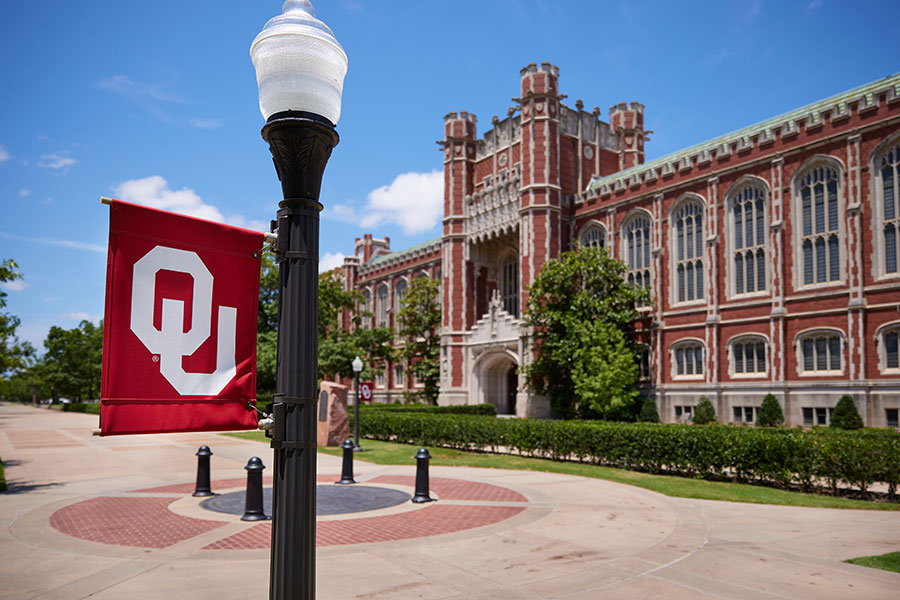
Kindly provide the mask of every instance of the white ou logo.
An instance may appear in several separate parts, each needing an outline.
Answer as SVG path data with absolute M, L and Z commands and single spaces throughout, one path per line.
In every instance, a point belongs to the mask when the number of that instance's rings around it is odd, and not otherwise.
M 217 396 L 236 375 L 236 308 L 220 306 L 218 314 L 216 369 L 213 373 L 189 373 L 184 371 L 182 364 L 183 357 L 192 355 L 210 336 L 212 308 L 213 276 L 196 253 L 157 245 L 134 264 L 133 274 L 130 328 L 149 351 L 158 355 L 161 375 L 183 396 Z M 190 330 L 183 332 L 185 302 L 164 297 L 162 301 L 161 329 L 155 329 L 153 322 L 154 303 L 156 292 L 156 275 L 161 269 L 189 274 L 193 281 L 193 299 Z

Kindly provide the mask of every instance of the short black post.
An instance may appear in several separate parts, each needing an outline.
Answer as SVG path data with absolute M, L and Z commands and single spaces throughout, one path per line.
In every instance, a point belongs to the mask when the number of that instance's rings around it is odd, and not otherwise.
M 348 439 L 342 443 L 341 447 L 343 451 L 342 476 L 340 481 L 336 482 L 338 484 L 353 484 L 358 483 L 354 480 L 353 473 L 353 463 L 354 443 Z
M 245 511 L 241 519 L 243 521 L 250 521 L 267 520 L 269 517 L 265 515 L 263 501 L 263 496 L 262 473 L 265 467 L 259 457 L 251 457 L 245 467 L 247 474 L 247 482 L 245 496 Z
M 420 448 L 415 457 L 417 461 L 415 492 L 412 502 L 417 503 L 430 502 L 434 500 L 429 496 L 429 466 L 430 454 L 426 448 Z
M 210 487 L 210 456 L 213 454 L 207 445 L 199 448 L 196 454 L 198 458 L 197 473 L 195 490 L 192 495 L 196 497 L 202 497 L 214 495 Z

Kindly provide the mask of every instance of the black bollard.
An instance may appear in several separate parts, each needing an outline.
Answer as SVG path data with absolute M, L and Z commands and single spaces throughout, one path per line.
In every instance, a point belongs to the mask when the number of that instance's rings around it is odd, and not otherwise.
M 353 462 L 354 444 L 350 439 L 344 441 L 341 446 L 343 450 L 343 454 L 342 473 L 341 480 L 334 483 L 341 484 L 353 484 L 358 483 L 354 480 L 353 473 Z
M 417 460 L 417 465 L 415 489 L 415 494 L 411 502 L 418 503 L 430 502 L 434 500 L 429 495 L 429 466 L 430 454 L 426 448 L 420 448 L 415 457 Z
M 197 474 L 195 490 L 192 495 L 195 497 L 202 497 L 214 495 L 210 487 L 210 456 L 213 454 L 207 445 L 199 448 L 196 454 L 198 458 Z
M 245 497 L 245 511 L 241 519 L 243 521 L 251 521 L 266 520 L 270 518 L 264 514 L 263 497 L 262 472 L 265 467 L 259 457 L 251 457 L 244 469 L 247 471 L 247 483 Z

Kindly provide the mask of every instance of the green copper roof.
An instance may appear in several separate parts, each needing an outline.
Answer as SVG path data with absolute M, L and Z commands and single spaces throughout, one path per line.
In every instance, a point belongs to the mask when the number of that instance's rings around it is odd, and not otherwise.
M 689 156 L 696 155 L 722 146 L 727 143 L 737 141 L 759 133 L 786 125 L 793 126 L 795 121 L 812 115 L 817 124 L 820 111 L 836 108 L 839 115 L 848 114 L 847 102 L 863 97 L 867 106 L 874 102 L 873 93 L 893 87 L 894 95 L 900 97 L 900 73 L 898 73 L 807 105 L 707 141 L 613 174 L 601 177 L 593 177 L 588 187 L 589 191 L 609 182 L 627 178 L 664 165 L 677 162 Z
M 423 250 L 432 245 L 441 243 L 442 239 L 443 238 L 440 237 L 421 243 L 399 251 L 377 256 L 369 260 L 365 266 L 374 266 L 386 262 L 401 259 L 406 256 L 411 255 L 419 251 Z

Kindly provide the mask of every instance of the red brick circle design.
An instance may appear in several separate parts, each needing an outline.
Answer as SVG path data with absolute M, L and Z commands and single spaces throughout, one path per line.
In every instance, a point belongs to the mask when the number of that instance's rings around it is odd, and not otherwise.
M 196 519 L 178 515 L 168 510 L 168 505 L 176 500 L 169 498 L 138 498 L 100 497 L 76 503 L 55 512 L 50 519 L 51 526 L 61 533 L 84 540 L 122 546 L 150 548 L 164 548 L 196 536 L 226 524 L 226 522 Z
M 525 506 L 483 506 L 434 504 L 420 510 L 383 516 L 318 522 L 316 528 L 316 547 L 322 547 L 403 540 L 452 533 L 489 525 L 511 518 L 524 510 Z M 266 549 L 270 547 L 271 523 L 262 523 L 224 539 L 205 546 L 205 550 L 255 549 Z
M 443 500 L 466 500 L 500 502 L 528 502 L 524 496 L 510 489 L 490 484 L 448 478 L 432 477 L 429 483 L 430 490 Z M 369 482 L 411 486 L 415 486 L 415 477 L 409 476 L 386 476 L 375 477 Z
M 446 534 L 494 524 L 510 518 L 525 510 L 528 500 L 517 492 L 501 486 L 448 478 L 431 478 L 431 490 L 443 501 L 463 501 L 493 503 L 515 503 L 511 505 L 448 504 L 434 503 L 418 509 L 387 515 L 321 521 L 317 523 L 317 547 L 392 541 Z M 222 526 L 227 522 L 190 518 L 175 514 L 167 508 L 178 498 L 164 497 L 100 497 L 76 503 L 55 512 L 50 519 L 51 526 L 61 533 L 84 540 L 114 545 L 149 548 L 165 548 Z M 240 532 L 205 546 L 207 550 L 265 549 L 270 548 L 271 524 L 266 522 L 252 525 Z M 193 492 L 194 484 L 176 484 L 138 490 L 133 493 L 157 493 L 185 494 Z M 378 476 L 366 482 L 414 487 L 415 478 L 411 476 Z M 245 478 L 213 481 L 213 488 L 226 489 L 243 485 Z M 336 482 L 337 475 L 317 475 L 317 483 Z

